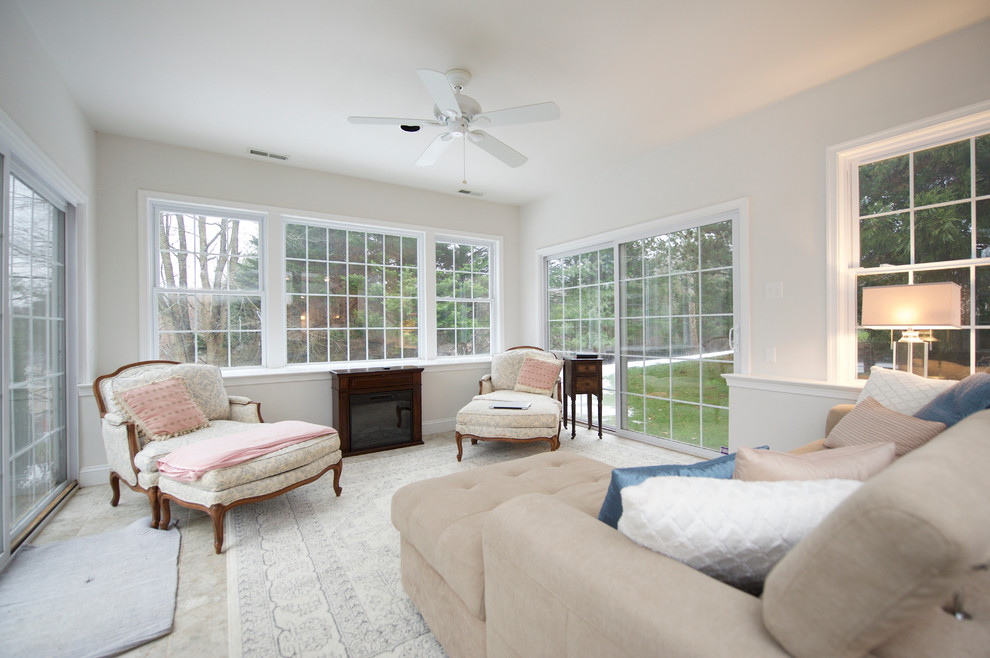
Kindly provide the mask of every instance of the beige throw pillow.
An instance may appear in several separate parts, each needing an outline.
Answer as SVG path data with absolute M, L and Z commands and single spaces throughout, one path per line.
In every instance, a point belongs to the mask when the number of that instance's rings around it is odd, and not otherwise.
M 896 445 L 895 457 L 899 457 L 921 446 L 945 429 L 944 423 L 921 420 L 886 408 L 871 397 L 867 397 L 842 418 L 825 440 L 826 448 L 834 448 L 871 443 L 893 441 Z
M 885 442 L 830 449 L 799 455 L 740 447 L 737 453 L 733 478 L 742 480 L 759 481 L 838 479 L 865 481 L 891 463 L 895 454 L 895 443 Z

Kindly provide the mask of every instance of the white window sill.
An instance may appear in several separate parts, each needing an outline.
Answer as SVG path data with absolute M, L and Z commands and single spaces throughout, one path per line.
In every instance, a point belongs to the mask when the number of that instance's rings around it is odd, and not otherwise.
M 430 360 L 383 361 L 370 361 L 312 364 L 274 368 L 257 367 L 227 368 L 221 370 L 226 381 L 242 384 L 251 383 L 272 383 L 280 381 L 300 381 L 329 379 L 331 371 L 358 368 L 398 368 L 407 366 L 422 367 L 428 371 L 438 371 L 463 370 L 490 365 L 491 355 L 480 356 L 445 358 Z

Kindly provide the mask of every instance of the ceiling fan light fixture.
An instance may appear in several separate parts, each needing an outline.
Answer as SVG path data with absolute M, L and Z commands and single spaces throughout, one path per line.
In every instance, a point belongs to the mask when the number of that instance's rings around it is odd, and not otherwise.
M 417 73 L 434 103 L 433 109 L 434 119 L 404 119 L 384 117 L 348 117 L 348 121 L 355 124 L 378 125 L 399 125 L 404 132 L 418 132 L 422 126 L 434 126 L 446 131 L 434 139 L 416 162 L 416 166 L 429 166 L 434 164 L 447 149 L 454 138 L 464 138 L 464 144 L 469 141 L 510 167 L 519 167 L 526 162 L 527 158 L 485 131 L 472 129 L 560 119 L 560 109 L 554 102 L 548 102 L 484 112 L 476 100 L 463 94 L 462 89 L 471 79 L 471 73 L 462 69 L 452 69 L 444 73 L 428 69 L 417 69 Z M 466 165 L 466 152 L 463 157 Z

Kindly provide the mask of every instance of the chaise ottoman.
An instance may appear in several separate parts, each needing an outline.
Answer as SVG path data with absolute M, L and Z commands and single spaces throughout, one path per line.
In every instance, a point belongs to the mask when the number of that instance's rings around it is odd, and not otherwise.
M 462 438 L 469 438 L 473 446 L 480 440 L 518 442 L 547 441 L 552 451 L 559 447 L 559 436 L 562 405 L 558 400 L 548 396 L 512 391 L 498 391 L 476 396 L 457 413 L 455 428 L 456 441 L 458 449 L 457 460 L 461 461 L 463 453 Z M 527 409 L 498 408 L 509 404 L 529 404 Z
M 394 494 L 391 504 L 391 519 L 401 538 L 401 573 L 404 588 L 447 653 L 452 656 L 479 657 L 486 655 L 484 561 L 482 547 L 482 532 L 488 513 L 508 500 L 531 493 L 549 495 L 591 516 L 596 516 L 610 482 L 612 466 L 569 453 L 551 452 L 414 483 L 401 488 Z
M 214 534 L 214 547 L 217 554 L 223 549 L 224 519 L 228 510 L 239 505 L 266 500 L 316 480 L 329 471 L 334 470 L 333 488 L 336 495 L 340 497 L 341 489 L 339 482 L 342 470 L 342 462 L 339 435 L 334 429 L 326 434 L 262 455 L 236 465 L 209 471 L 198 479 L 184 482 L 161 473 L 158 481 L 162 528 L 167 528 L 170 521 L 170 500 L 184 507 L 204 511 L 211 517 Z

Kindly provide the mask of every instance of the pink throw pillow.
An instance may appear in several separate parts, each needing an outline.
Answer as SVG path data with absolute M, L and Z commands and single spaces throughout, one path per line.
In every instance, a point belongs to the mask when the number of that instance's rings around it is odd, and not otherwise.
M 546 395 L 551 395 L 558 378 L 563 362 L 555 359 L 527 357 L 524 361 L 519 373 L 514 390 L 524 392 Z
M 163 440 L 209 426 L 209 421 L 192 398 L 183 379 L 177 377 L 116 392 L 116 397 L 121 406 L 144 434 L 151 441 Z

